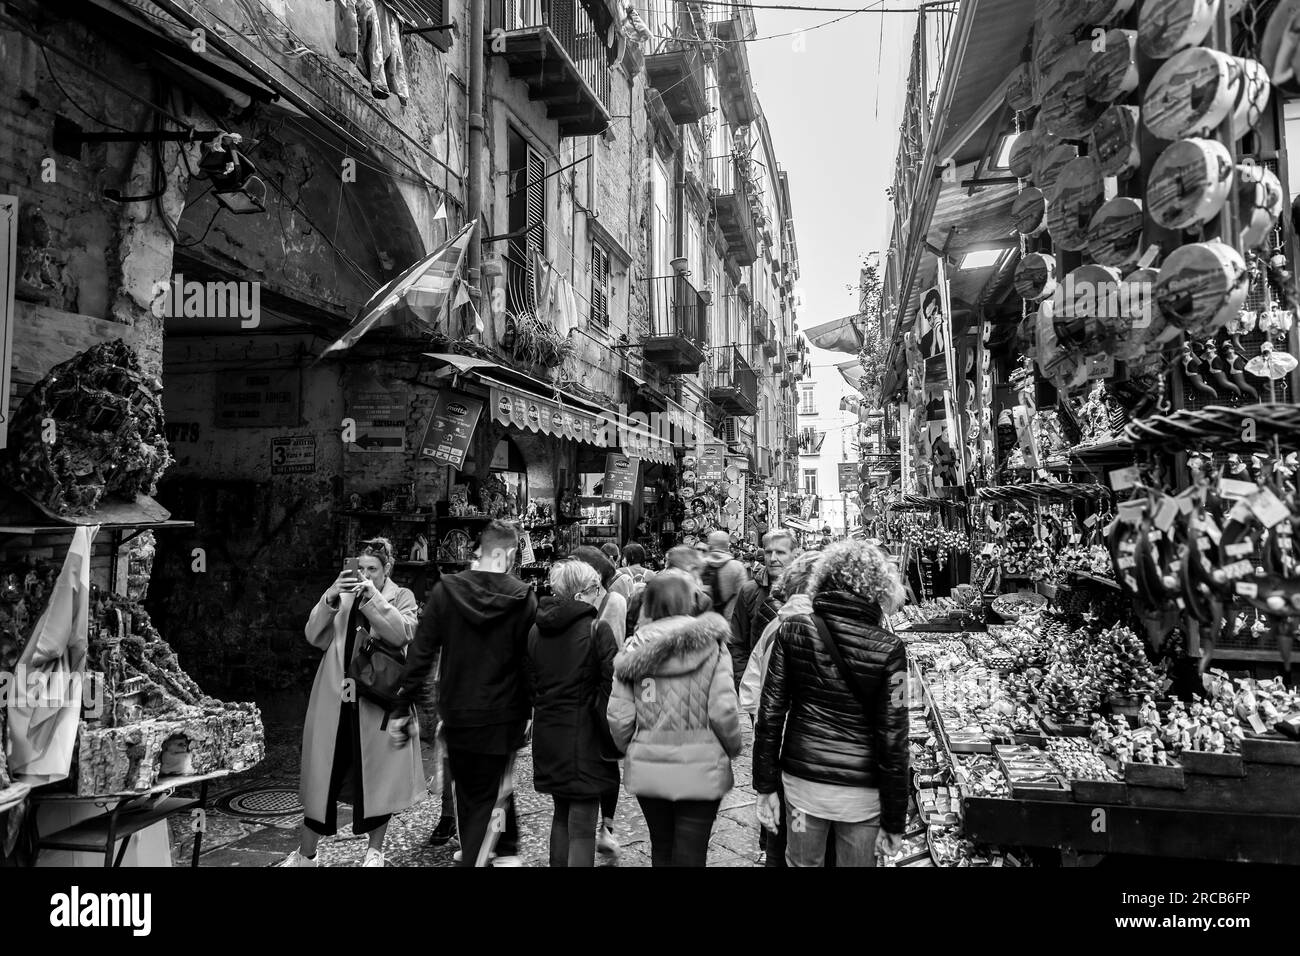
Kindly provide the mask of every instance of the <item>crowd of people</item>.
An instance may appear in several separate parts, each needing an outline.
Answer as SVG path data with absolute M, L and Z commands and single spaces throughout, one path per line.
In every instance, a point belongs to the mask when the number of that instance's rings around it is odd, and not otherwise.
M 883 620 L 903 603 L 904 591 L 894 562 L 872 543 L 848 540 L 803 553 L 791 533 L 775 528 L 763 538 L 763 565 L 754 573 L 734 556 L 729 534 L 715 531 L 700 546 L 671 548 L 660 570 L 650 570 L 641 545 L 578 548 L 549 571 L 549 595 L 541 599 L 513 573 L 520 532 L 511 522 L 492 521 L 481 533 L 471 569 L 439 579 L 421 611 L 412 593 L 392 582 L 393 546 L 382 538 L 367 542 L 312 609 L 305 635 L 323 651 L 303 731 L 301 794 L 305 815 L 299 848 L 282 865 L 316 867 L 319 838 L 336 832 L 338 803 L 353 807 L 353 832 L 369 837 L 364 866 L 384 866 L 383 839 L 390 817 L 417 802 L 426 787 L 419 735 L 433 736 L 444 809 L 430 842 L 460 841 L 454 860 L 461 866 L 520 866 L 512 779 L 516 754 L 531 746 L 534 789 L 553 798 L 549 865 L 589 868 L 598 854 L 620 852 L 614 821 L 621 791 L 636 799 L 648 826 L 653 866 L 703 866 L 720 804 L 735 783 L 731 764 L 743 750 L 742 718 L 751 722 L 761 861 L 768 866 L 869 866 L 896 849 L 904 827 L 908 751 L 904 648 Z

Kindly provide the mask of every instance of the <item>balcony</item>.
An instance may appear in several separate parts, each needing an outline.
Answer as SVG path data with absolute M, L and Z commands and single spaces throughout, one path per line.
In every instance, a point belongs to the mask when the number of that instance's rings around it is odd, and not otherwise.
M 688 4 L 674 0 L 651 0 L 646 11 L 646 23 L 653 36 L 645 60 L 645 69 L 648 85 L 660 93 L 671 117 L 679 125 L 695 123 L 709 112 L 704 59 L 701 51 L 697 28 Z
M 743 417 L 755 415 L 758 409 L 758 375 L 749 362 L 745 360 L 741 348 L 735 344 L 714 349 L 713 377 L 709 395 L 710 400 L 721 409 L 724 415 Z
M 731 18 L 714 22 L 713 28 L 720 42 L 717 63 L 718 81 L 723 113 L 733 126 L 747 126 L 757 118 L 757 103 L 751 81 L 745 39 L 745 31 L 740 15 L 734 12 Z
M 656 364 L 673 374 L 688 374 L 697 372 L 705 357 L 704 349 L 709 345 L 707 303 L 685 276 L 666 276 L 647 280 L 650 304 L 648 333 L 641 340 L 645 360 Z
M 741 266 L 749 266 L 759 257 L 758 232 L 753 212 L 753 190 L 746 172 L 747 160 L 742 161 L 735 153 L 708 158 L 710 183 L 718 225 L 726 240 L 728 254 Z
M 752 312 L 752 321 L 756 341 L 760 344 L 764 357 L 771 359 L 776 359 L 780 351 L 780 346 L 776 338 L 776 331 L 766 308 L 760 304 L 754 304 Z
M 510 75 L 527 83 L 530 100 L 544 103 L 549 118 L 558 122 L 561 138 L 604 133 L 610 123 L 610 97 L 609 50 L 602 38 L 605 34 L 592 19 L 587 4 L 578 0 L 491 0 L 486 21 L 485 45 L 490 53 L 507 61 Z M 600 10 L 604 5 L 593 0 L 591 5 Z

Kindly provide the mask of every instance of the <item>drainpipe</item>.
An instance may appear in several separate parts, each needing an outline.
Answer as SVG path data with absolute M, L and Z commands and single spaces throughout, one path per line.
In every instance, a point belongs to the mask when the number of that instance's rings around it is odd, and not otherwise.
M 483 203 L 483 184 L 482 161 L 485 140 L 484 101 L 485 72 L 484 65 L 484 14 L 485 0 L 469 0 L 470 13 L 468 53 L 469 60 L 468 117 L 469 135 L 468 144 L 467 221 L 477 221 L 481 219 Z M 467 249 L 468 269 L 468 284 L 477 307 L 482 300 L 481 283 L 481 234 L 473 237 Z M 491 342 L 495 337 L 495 328 L 485 337 Z

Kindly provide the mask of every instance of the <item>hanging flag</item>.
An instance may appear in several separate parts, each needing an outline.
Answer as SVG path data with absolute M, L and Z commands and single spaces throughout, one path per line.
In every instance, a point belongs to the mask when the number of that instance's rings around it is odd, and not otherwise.
M 322 353 L 322 357 L 332 352 L 349 349 L 379 322 L 403 304 L 427 325 L 434 328 L 438 316 L 446 307 L 453 283 L 458 275 L 465 251 L 476 223 L 470 221 L 453 237 L 377 291 L 365 305 L 349 330 Z
M 447 220 L 447 212 L 445 200 L 439 203 L 438 208 L 433 217 L 433 221 L 443 220 Z
M 485 331 L 485 326 L 480 314 L 472 300 L 469 303 L 472 314 L 474 315 L 475 330 L 477 334 L 482 335 Z

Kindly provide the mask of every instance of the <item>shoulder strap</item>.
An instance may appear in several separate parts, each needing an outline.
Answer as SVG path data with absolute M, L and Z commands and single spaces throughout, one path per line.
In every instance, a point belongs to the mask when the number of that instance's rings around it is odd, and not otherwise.
M 813 614 L 811 618 L 816 627 L 822 643 L 830 655 L 850 691 L 863 709 L 864 715 L 870 718 L 871 708 L 867 696 L 853 673 L 847 665 L 823 618 L 819 615 Z

